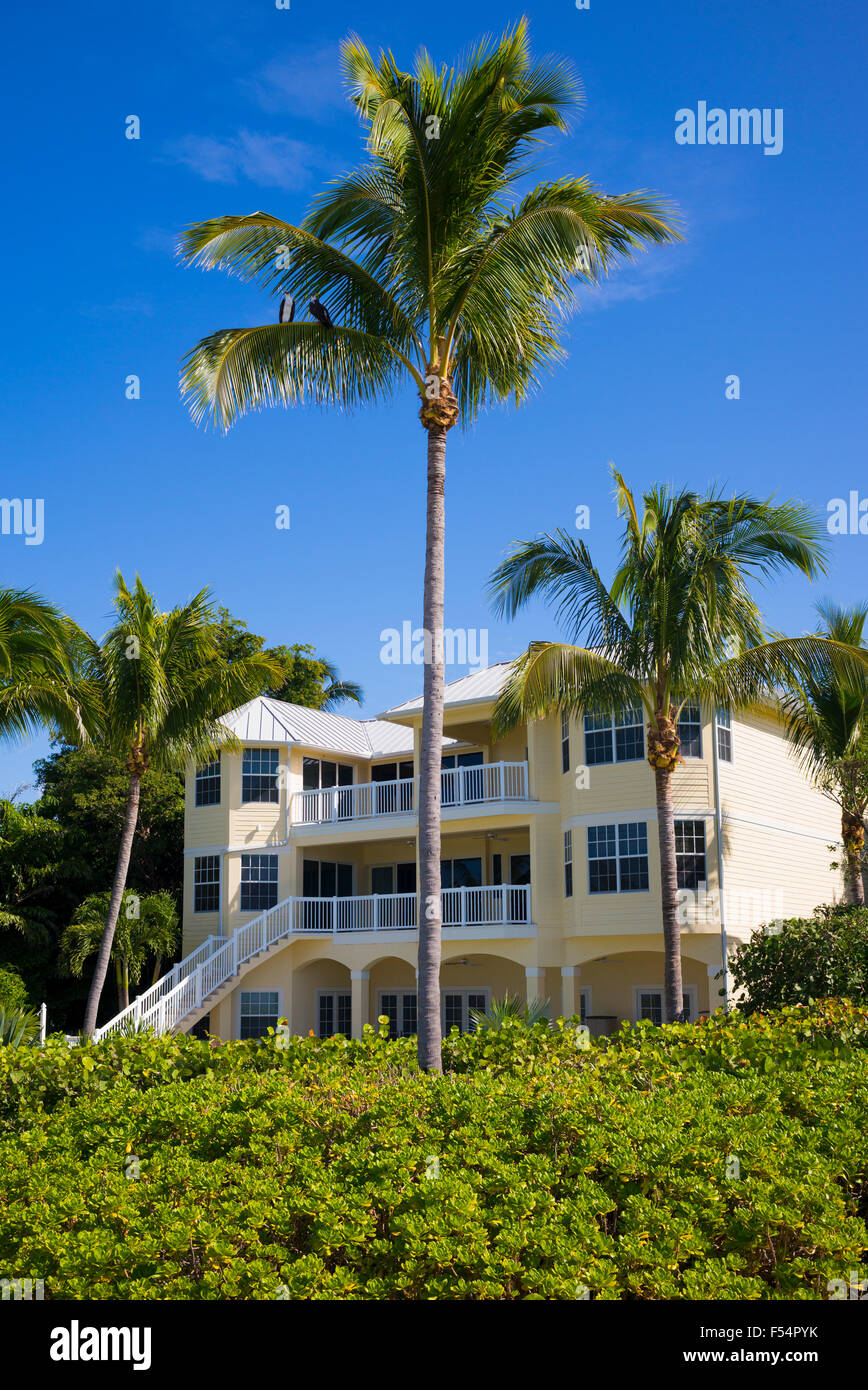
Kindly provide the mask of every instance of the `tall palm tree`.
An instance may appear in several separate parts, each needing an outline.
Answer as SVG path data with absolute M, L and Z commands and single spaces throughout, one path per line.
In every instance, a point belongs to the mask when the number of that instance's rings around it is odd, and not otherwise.
M 862 868 L 865 836 L 864 825 L 868 803 L 868 677 L 856 673 L 852 679 L 833 672 L 830 680 L 808 674 L 804 681 L 786 693 L 783 703 L 789 737 L 803 763 L 824 791 L 837 801 L 841 809 L 846 884 L 851 903 L 865 904 Z M 821 635 L 857 648 L 865 648 L 868 604 L 844 608 L 828 603 L 817 604 Z
M 72 621 L 51 604 L 30 590 L 0 588 L 0 737 L 25 738 L 46 724 L 69 737 L 80 737 L 82 726 L 70 689 L 76 651 L 84 640 L 84 636 Z
M 481 41 L 458 68 L 437 68 L 424 50 L 409 74 L 385 51 L 376 59 L 355 36 L 343 44 L 342 60 L 350 98 L 367 130 L 369 161 L 324 192 L 300 227 L 267 212 L 218 217 L 188 228 L 180 248 L 186 262 L 208 268 L 220 267 L 285 297 L 278 324 L 221 330 L 202 340 L 187 358 L 182 383 L 195 421 L 210 415 L 224 429 L 251 408 L 308 401 L 344 408 L 386 399 L 402 384 L 412 387 L 427 442 L 427 491 L 423 626 L 426 637 L 420 767 L 419 1061 L 424 1070 L 440 1070 L 440 789 L 443 715 L 444 505 L 446 437 L 457 422 L 470 423 L 483 405 L 500 400 L 522 404 L 545 370 L 563 357 L 559 321 L 574 307 L 576 284 L 594 282 L 637 248 L 678 236 L 664 204 L 643 191 L 607 196 L 582 177 L 541 183 L 513 204 L 517 182 L 526 180 L 543 131 L 562 131 L 580 103 L 580 86 L 569 64 L 552 58 L 532 61 L 524 19 L 497 42 Z M 293 306 L 309 304 L 316 322 L 292 322 Z
M 88 638 L 77 689 L 86 727 L 108 750 L 125 759 L 129 780 L 126 808 L 113 883 L 85 1013 L 84 1034 L 91 1037 L 108 968 L 137 823 L 142 776 L 150 766 L 180 770 L 191 760 L 202 763 L 214 757 L 221 745 L 235 749 L 239 746 L 219 722 L 222 714 L 254 697 L 275 674 L 274 663 L 259 653 L 227 662 L 216 645 L 214 616 L 206 589 L 183 605 L 163 613 L 138 576 L 131 591 L 119 571 L 115 578 L 115 623 L 100 643 Z
M 655 486 L 644 495 L 642 513 L 620 475 L 613 470 L 619 514 L 626 520 L 622 557 L 612 585 L 607 587 L 584 544 L 562 530 L 517 545 L 493 573 L 489 587 L 496 612 L 512 617 L 536 594 L 553 603 L 572 643 L 584 637 L 585 646 L 536 641 L 518 661 L 495 708 L 495 729 L 502 731 L 555 709 L 566 713 L 642 706 L 648 721 L 648 761 L 654 770 L 660 854 L 667 1022 L 681 1018 L 683 1007 L 675 831 L 671 780 L 680 759 L 678 721 L 685 703 L 703 698 L 725 708 L 747 708 L 799 678 L 829 679 L 834 671 L 866 670 L 865 660 L 851 647 L 819 637 L 781 638 L 768 635 L 748 586 L 751 576 L 767 578 L 794 568 L 811 578 L 823 570 L 820 524 L 799 503 L 696 493 Z

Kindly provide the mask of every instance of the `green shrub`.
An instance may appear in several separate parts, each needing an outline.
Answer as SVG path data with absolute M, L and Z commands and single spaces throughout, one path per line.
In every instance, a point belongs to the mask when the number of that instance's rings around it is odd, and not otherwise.
M 837 996 L 868 1003 L 868 908 L 848 905 L 818 906 L 812 918 L 784 920 L 778 932 L 765 927 L 754 932 L 748 942 L 739 944 L 731 956 L 732 981 L 745 993 L 739 1005 L 742 1012 L 750 1013 Z
M 116 1037 L 82 1048 L 51 1038 L 43 1049 L 0 1050 L 0 1273 L 44 1279 L 46 1298 L 97 1299 L 703 1299 L 815 1299 L 865 1259 L 868 1176 L 868 1009 L 832 1000 L 815 1007 L 659 1029 L 646 1023 L 589 1046 L 575 1020 L 550 1027 L 507 1020 L 498 1029 L 446 1039 L 442 1078 L 418 1073 L 414 1039 L 390 1041 L 369 1028 L 363 1040 L 292 1038 L 216 1044 L 190 1038 Z
M 26 1008 L 28 1001 L 28 992 L 24 981 L 16 971 L 0 966 L 0 1008 L 8 1011 Z

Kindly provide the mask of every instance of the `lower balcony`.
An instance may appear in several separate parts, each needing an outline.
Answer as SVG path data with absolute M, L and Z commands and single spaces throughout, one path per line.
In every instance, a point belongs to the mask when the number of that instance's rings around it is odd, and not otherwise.
M 418 895 L 414 893 L 322 898 L 312 897 L 292 898 L 278 905 L 266 915 L 280 914 L 287 919 L 280 924 L 281 932 L 337 933 L 412 930 L 418 926 Z M 529 926 L 531 922 L 530 889 L 528 885 L 493 885 L 480 887 L 462 887 L 441 890 L 443 928 L 456 928 Z

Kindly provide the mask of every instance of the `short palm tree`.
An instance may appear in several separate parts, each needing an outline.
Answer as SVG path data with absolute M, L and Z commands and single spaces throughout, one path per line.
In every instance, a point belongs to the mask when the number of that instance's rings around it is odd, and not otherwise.
M 127 803 L 114 879 L 86 1007 L 84 1033 L 89 1038 L 95 1029 L 99 1002 L 108 969 L 137 822 L 142 778 L 149 766 L 180 770 L 191 760 L 199 764 L 213 758 L 221 746 L 237 749 L 238 743 L 219 722 L 222 714 L 254 697 L 275 675 L 274 663 L 259 653 L 227 662 L 216 647 L 215 624 L 207 590 L 168 612 L 162 612 L 138 576 L 131 591 L 119 571 L 115 579 L 115 624 L 99 643 L 90 638 L 83 653 L 76 693 L 88 731 L 111 752 L 124 758 L 129 776 Z
M 180 250 L 187 263 L 226 269 L 285 298 L 280 323 L 220 330 L 200 342 L 187 358 L 182 384 L 196 421 L 208 416 L 225 429 L 251 408 L 309 401 L 345 409 L 389 398 L 402 383 L 411 387 L 427 442 L 427 495 L 423 627 L 426 637 L 420 767 L 419 1061 L 424 1070 L 440 1070 L 440 789 L 443 709 L 444 509 L 446 437 L 458 420 L 468 425 L 484 405 L 501 400 L 521 404 L 546 370 L 563 356 L 559 321 L 574 305 L 576 284 L 596 281 L 634 249 L 678 236 L 663 204 L 643 191 L 607 196 L 582 177 L 541 183 L 513 204 L 517 182 L 525 182 L 545 130 L 563 131 L 581 96 L 571 66 L 555 59 L 531 60 L 525 21 L 494 43 L 480 42 L 460 68 L 437 68 L 423 50 L 412 73 L 400 70 L 390 52 L 375 57 L 354 37 L 343 45 L 343 66 L 351 100 L 367 129 L 370 160 L 322 195 L 300 227 L 267 212 L 218 217 L 188 228 Z M 293 321 L 294 306 L 307 305 L 315 322 Z
M 862 871 L 865 838 L 864 825 L 868 803 L 868 677 L 857 672 L 851 680 L 833 672 L 830 680 L 810 675 L 784 695 L 784 709 L 789 737 L 802 762 L 818 784 L 841 808 L 845 871 L 848 895 L 852 904 L 865 904 Z M 857 648 L 865 648 L 868 605 L 845 608 L 823 603 L 817 605 L 821 635 Z
M 684 704 L 703 698 L 725 708 L 745 708 L 802 678 L 829 679 L 837 668 L 851 673 L 866 667 L 856 650 L 819 637 L 770 638 L 747 585 L 751 576 L 770 577 L 793 568 L 812 578 L 823 569 L 820 525 L 801 504 L 653 488 L 644 495 L 642 513 L 620 475 L 615 471 L 618 511 L 626 519 L 622 558 L 611 587 L 606 585 L 584 544 L 562 530 L 517 544 L 492 575 L 490 590 L 497 613 L 511 617 L 536 594 L 553 603 L 571 641 L 585 646 L 536 641 L 518 661 L 495 709 L 495 729 L 502 731 L 555 709 L 572 714 L 641 706 L 648 720 L 648 761 L 654 771 L 661 869 L 666 1015 L 669 1023 L 682 1017 L 683 1003 L 672 775 L 680 760 L 678 722 Z
M 72 622 L 54 606 L 31 591 L 3 588 L 0 592 L 0 737 L 25 738 L 45 724 L 74 739 L 80 735 L 81 727 L 74 701 L 70 695 L 70 684 L 76 649 L 84 637 Z
M 120 1012 L 128 1006 L 130 983 L 138 984 L 148 958 L 154 961 L 153 984 L 158 979 L 162 959 L 175 953 L 178 942 L 178 915 L 170 893 L 162 892 L 140 896 L 130 891 L 124 891 L 112 947 Z M 80 977 L 89 959 L 99 950 L 109 910 L 110 893 L 90 894 L 74 912 L 60 942 L 60 961 L 72 976 Z

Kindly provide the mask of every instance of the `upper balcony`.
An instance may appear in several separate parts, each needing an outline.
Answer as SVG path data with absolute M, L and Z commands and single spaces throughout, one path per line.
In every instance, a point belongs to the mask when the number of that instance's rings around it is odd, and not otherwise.
M 304 791 L 293 794 L 291 801 L 291 823 L 300 826 L 355 822 L 393 816 L 414 816 L 417 808 L 417 792 L 415 778 L 402 779 Z M 445 769 L 441 772 L 441 804 L 444 811 L 464 807 L 483 807 L 487 804 L 527 801 L 528 797 L 528 763 L 524 762 L 503 762 Z

